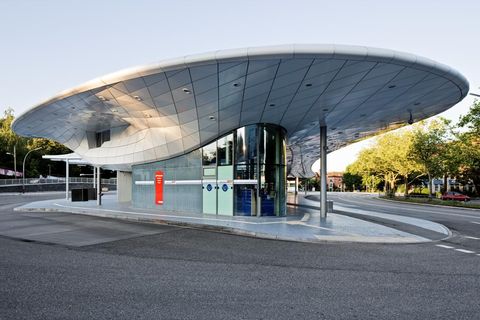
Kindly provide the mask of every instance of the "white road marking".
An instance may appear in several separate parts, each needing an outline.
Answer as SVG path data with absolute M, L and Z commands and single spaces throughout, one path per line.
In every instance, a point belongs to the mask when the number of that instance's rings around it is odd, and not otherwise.
M 436 246 L 439 247 L 449 249 L 454 249 L 454 247 L 446 245 L 437 244 Z
M 476 219 L 480 219 L 480 217 L 476 216 L 472 216 L 467 214 L 453 213 L 438 212 L 437 208 L 429 208 L 424 206 L 421 212 L 429 214 L 450 216 L 470 218 Z M 367 199 L 367 201 L 363 201 L 363 204 L 374 207 L 379 207 L 387 211 L 384 213 L 388 213 L 392 208 L 386 206 L 382 204 L 375 204 L 371 202 L 376 200 Z M 356 207 L 360 203 L 358 202 L 365 199 L 359 199 L 363 196 L 356 196 L 355 200 L 347 200 L 343 197 L 338 197 L 338 203 L 346 202 L 350 202 L 355 204 Z M 419 213 L 419 208 L 408 208 L 401 204 L 403 203 L 396 203 L 392 205 L 405 211 L 410 211 L 414 213 Z M 438 207 L 444 209 L 444 207 Z M 463 209 L 462 207 L 458 209 Z M 475 222 L 479 224 L 480 222 Z M 352 198 L 355 198 L 353 195 Z
M 480 240 L 480 238 L 471 236 L 463 236 L 466 238 L 476 240 Z
M 472 254 L 470 253 L 476 253 L 473 251 L 462 249 L 455 249 L 453 250 L 458 251 L 464 253 L 468 253 Z
M 310 218 L 311 217 L 309 213 L 305 213 L 303 217 L 300 221 L 305 222 L 307 222 Z

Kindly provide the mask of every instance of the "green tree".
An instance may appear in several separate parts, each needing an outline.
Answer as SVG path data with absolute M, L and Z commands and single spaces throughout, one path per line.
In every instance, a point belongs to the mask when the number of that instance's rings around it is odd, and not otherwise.
M 478 195 L 480 192 L 480 101 L 476 100 L 471 107 L 468 114 L 461 116 L 457 127 L 468 130 L 458 134 L 458 138 L 457 149 L 459 161 L 461 164 L 458 169 L 459 175 L 465 183 L 471 181 L 473 182 Z
M 47 154 L 62 154 L 72 152 L 68 148 L 52 140 L 40 138 L 26 138 L 19 136 L 12 131 L 11 125 L 15 117 L 13 109 L 9 108 L 5 110 L 3 117 L 0 120 L 0 151 L 0 167 L 14 169 L 14 158 L 6 152 L 13 153 L 14 147 L 15 146 L 17 157 L 17 171 L 21 171 L 22 161 L 27 152 L 37 148 L 41 148 L 40 150 L 32 152 L 29 156 L 29 165 L 25 168 L 27 169 L 26 176 L 37 176 L 41 174 L 47 175 L 49 171 L 48 167 L 53 168 L 52 173 L 64 173 L 64 166 L 60 163 L 52 163 L 51 161 L 42 159 L 42 155 Z
M 349 167 L 347 167 L 346 171 L 343 175 L 343 176 L 342 180 L 345 185 L 346 192 L 347 191 L 352 191 L 356 190 L 362 186 L 362 176 L 349 172 Z
M 446 166 L 448 155 L 448 144 L 447 140 L 449 132 L 449 122 L 444 119 L 440 119 L 429 122 L 431 123 L 421 122 L 415 127 L 413 132 L 412 157 L 420 167 L 421 171 L 427 175 L 428 181 L 429 197 L 432 198 L 432 178 L 442 176 L 445 174 Z

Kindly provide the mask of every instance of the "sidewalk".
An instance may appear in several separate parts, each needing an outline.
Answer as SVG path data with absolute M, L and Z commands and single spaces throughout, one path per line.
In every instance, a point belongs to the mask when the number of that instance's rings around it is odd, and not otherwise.
M 329 241 L 344 242 L 389 243 L 418 243 L 431 241 L 431 239 L 414 234 L 398 230 L 384 225 L 330 212 L 325 222 L 320 222 L 319 210 L 305 207 L 289 207 L 289 215 L 283 218 L 271 217 L 234 217 L 174 212 L 162 212 L 155 210 L 132 208 L 129 203 L 117 203 L 115 193 L 103 195 L 102 206 L 98 207 L 95 201 L 81 202 L 73 202 L 61 199 L 33 202 L 23 206 L 15 208 L 16 211 L 55 212 L 66 212 L 112 218 L 196 228 L 241 235 L 269 239 L 306 242 L 320 242 Z M 423 220 L 415 219 L 420 221 L 412 221 L 408 223 L 420 223 L 444 232 L 446 238 L 449 234 L 448 229 L 440 225 Z M 299 204 L 314 205 L 319 203 L 306 199 L 300 194 L 294 201 Z

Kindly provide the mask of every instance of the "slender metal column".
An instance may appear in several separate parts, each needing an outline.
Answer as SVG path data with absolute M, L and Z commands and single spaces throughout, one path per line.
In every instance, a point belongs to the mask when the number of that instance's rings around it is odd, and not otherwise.
M 93 186 L 96 190 L 97 186 L 97 173 L 96 169 L 97 170 L 95 166 L 93 168 L 93 173 L 94 183 L 93 181 L 94 186 Z
M 65 180 L 66 186 L 66 191 L 65 189 L 66 195 L 66 200 L 70 199 L 69 198 L 69 159 L 66 159 L 66 182 Z
M 101 206 L 102 202 L 101 201 L 102 192 L 101 181 L 101 176 L 100 167 L 97 167 L 97 177 L 96 175 L 97 181 L 97 205 L 100 206 Z
M 295 177 L 295 195 L 299 194 L 298 193 L 299 187 L 299 178 L 297 177 Z
M 327 126 L 320 126 L 320 155 L 321 159 L 320 172 L 320 204 L 321 210 L 320 215 L 321 219 L 326 219 L 327 215 Z

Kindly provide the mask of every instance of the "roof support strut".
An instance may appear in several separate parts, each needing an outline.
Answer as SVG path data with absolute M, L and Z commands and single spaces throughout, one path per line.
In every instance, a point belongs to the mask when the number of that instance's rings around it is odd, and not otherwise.
M 327 177 L 326 179 L 327 173 L 327 127 L 320 125 L 320 156 L 321 160 L 320 169 L 320 217 L 321 221 L 326 219 L 327 215 Z

